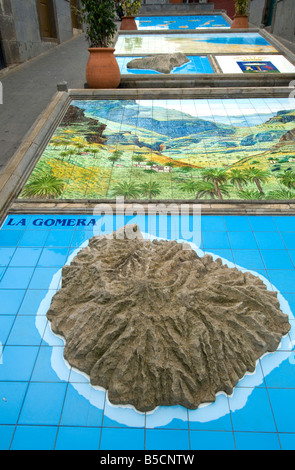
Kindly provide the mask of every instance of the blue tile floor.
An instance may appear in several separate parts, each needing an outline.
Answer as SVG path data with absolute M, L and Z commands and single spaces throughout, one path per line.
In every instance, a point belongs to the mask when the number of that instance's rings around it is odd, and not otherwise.
M 0 450 L 43 449 L 157 450 L 246 449 L 272 450 L 281 449 L 295 449 L 295 355 L 294 351 L 295 273 L 295 217 L 280 217 L 201 216 L 201 236 L 197 233 L 199 226 L 192 217 L 180 219 L 173 217 L 165 219 L 153 216 L 123 217 L 81 215 L 53 216 L 41 215 L 9 215 L 0 231 Z M 117 228 L 126 223 L 138 223 L 144 232 L 164 238 L 179 239 L 179 233 L 184 233 L 203 250 L 221 258 L 231 266 L 236 265 L 241 269 L 253 271 L 263 277 L 269 289 L 278 289 L 282 310 L 288 314 L 292 328 L 275 353 L 265 355 L 257 363 L 255 373 L 246 375 L 237 385 L 231 397 L 219 393 L 214 403 L 203 405 L 196 410 L 188 410 L 179 406 L 161 407 L 149 413 L 139 413 L 131 407 L 111 406 L 103 389 L 90 386 L 87 376 L 71 368 L 63 358 L 63 340 L 51 332 L 46 316 L 52 297 L 59 287 L 62 267 L 95 234 L 111 231 L 115 222 Z M 183 232 L 183 220 L 190 223 L 189 229 L 196 230 L 190 234 L 186 227 Z

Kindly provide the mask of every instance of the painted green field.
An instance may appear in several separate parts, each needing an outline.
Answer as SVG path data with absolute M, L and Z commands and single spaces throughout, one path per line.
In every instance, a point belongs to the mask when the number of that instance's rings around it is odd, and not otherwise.
M 40 199 L 113 199 L 117 196 L 123 196 L 127 199 L 235 199 L 253 200 L 266 199 L 285 200 L 295 198 L 295 109 L 285 109 L 257 118 L 246 119 L 238 125 L 236 116 L 228 124 L 216 119 L 201 118 L 179 109 L 173 109 L 160 105 L 149 106 L 133 101 L 81 101 L 73 102 L 21 193 L 19 198 Z

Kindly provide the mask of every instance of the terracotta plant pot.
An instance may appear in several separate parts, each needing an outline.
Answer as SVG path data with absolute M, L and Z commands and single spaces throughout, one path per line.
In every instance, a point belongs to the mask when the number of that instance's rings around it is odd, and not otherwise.
M 120 28 L 120 30 L 125 30 L 130 31 L 139 29 L 137 27 L 137 25 L 135 20 L 135 16 L 123 16 Z
M 232 30 L 233 29 L 247 29 L 249 28 L 248 15 L 235 15 L 231 25 Z
M 116 59 L 114 55 L 115 49 L 111 48 L 89 48 L 88 50 L 90 54 L 89 57 L 86 68 L 86 80 L 89 88 L 100 89 L 110 89 L 118 88 L 121 79 L 120 70 Z

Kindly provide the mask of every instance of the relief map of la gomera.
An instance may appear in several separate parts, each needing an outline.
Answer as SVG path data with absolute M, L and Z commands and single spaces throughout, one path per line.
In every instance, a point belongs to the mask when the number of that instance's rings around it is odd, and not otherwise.
M 86 100 L 72 101 L 64 117 L 19 196 L 22 199 L 114 199 L 119 196 L 129 199 L 220 200 L 290 200 L 295 198 L 295 104 L 291 98 L 252 98 L 245 99 L 133 100 Z

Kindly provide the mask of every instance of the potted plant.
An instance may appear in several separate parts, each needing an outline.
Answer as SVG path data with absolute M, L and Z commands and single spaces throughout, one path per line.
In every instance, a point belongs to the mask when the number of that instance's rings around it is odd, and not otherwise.
M 87 83 L 90 88 L 117 88 L 120 83 L 120 70 L 116 59 L 114 55 L 115 50 L 112 46 L 114 36 L 117 30 L 115 19 L 115 0 L 81 0 L 81 5 L 79 13 L 83 22 L 86 26 L 86 35 L 90 46 L 88 49 L 90 55 L 86 67 L 86 79 Z
M 248 10 L 248 0 L 235 0 L 235 15 L 233 21 L 231 25 L 231 28 L 235 29 L 240 28 L 247 28 L 249 27 L 248 18 L 249 13 Z
M 137 30 L 137 25 L 135 20 L 135 16 L 139 10 L 141 6 L 141 0 L 123 0 L 121 3 L 124 11 L 124 15 L 122 19 L 120 30 Z

